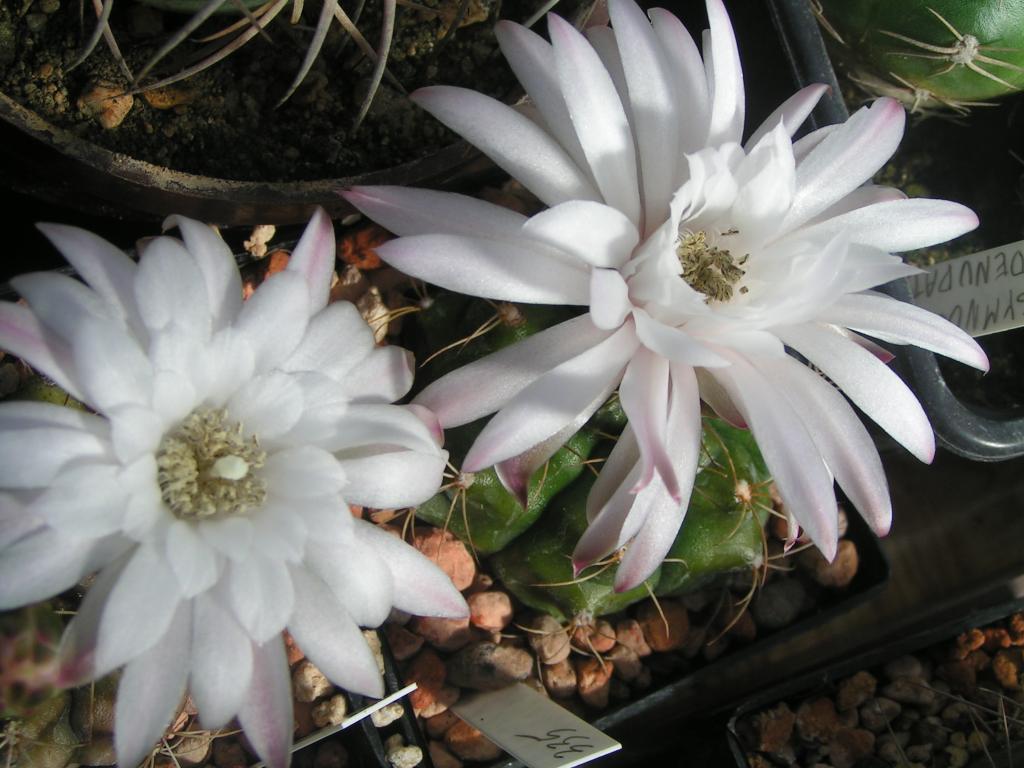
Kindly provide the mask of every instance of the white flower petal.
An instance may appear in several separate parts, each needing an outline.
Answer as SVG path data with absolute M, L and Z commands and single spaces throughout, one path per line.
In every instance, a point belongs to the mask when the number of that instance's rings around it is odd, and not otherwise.
M 622 592 L 632 589 L 647 579 L 662 562 L 673 544 L 684 519 L 695 479 L 700 456 L 701 418 L 697 381 L 692 368 L 674 363 L 671 367 L 672 399 L 665 431 L 667 435 L 667 451 L 679 479 L 678 489 L 674 489 L 664 482 L 664 474 L 654 478 L 651 484 L 637 494 L 631 514 L 642 509 L 643 525 L 630 543 L 616 573 L 615 591 Z
M 580 260 L 585 265 L 607 268 L 618 268 L 624 265 L 640 239 L 637 229 L 629 219 L 618 210 L 604 204 L 586 201 L 570 201 L 545 210 L 528 219 L 522 226 L 522 233 L 531 238 L 553 247 Z
M 600 196 L 587 177 L 552 137 L 526 117 L 498 101 L 468 90 L 443 86 L 421 88 L 412 95 L 413 100 L 450 128 L 464 137 L 549 206 L 570 200 L 601 200 Z
M 775 381 L 800 417 L 838 483 L 877 535 L 885 535 L 891 526 L 892 510 L 885 473 L 874 442 L 852 408 L 837 390 L 820 376 L 791 358 L 787 357 L 774 360 L 759 360 L 755 366 L 767 377 Z
M 916 397 L 901 379 L 873 355 L 845 337 L 826 326 L 806 324 L 777 329 L 778 336 L 788 345 L 803 355 L 827 376 L 868 416 L 921 461 L 929 464 L 934 457 L 935 447 L 934 436 L 926 415 Z
M 243 517 L 233 516 L 225 518 L 203 521 L 198 530 L 200 534 L 210 546 L 234 561 L 241 561 L 249 557 L 252 550 L 252 543 L 254 532 L 251 521 Z
M 384 685 L 375 660 L 359 628 L 323 581 L 301 568 L 292 567 L 291 575 L 296 587 L 296 603 L 288 628 L 297 643 L 329 680 L 349 691 L 374 698 L 381 698 L 384 694 Z
M 354 621 L 361 626 L 375 627 L 381 624 L 389 614 L 394 600 L 392 576 L 386 560 L 370 547 L 357 541 L 351 531 L 347 535 L 334 541 L 314 539 L 309 542 L 305 566 L 318 580 L 329 586 L 333 593 L 332 600 L 339 602 Z
M 267 643 L 284 628 L 291 614 L 294 602 L 294 588 L 286 565 L 278 559 L 263 557 L 253 552 L 247 559 L 229 562 L 226 566 L 226 593 L 234 617 L 256 643 Z
M 63 469 L 70 466 L 110 461 L 114 458 L 108 441 L 91 432 L 71 428 L 43 426 L 27 427 L 7 427 L 0 443 L 0 485 L 7 488 L 32 488 L 48 486 Z M 0 415 L 7 409 L 0 407 Z M 0 417 L 0 426 L 6 420 Z
M 985 353 L 973 338 L 951 323 L 931 312 L 880 294 L 849 294 L 842 297 L 818 317 L 821 321 L 847 327 L 879 338 L 885 341 L 904 344 L 908 343 L 951 358 L 983 371 L 988 371 L 989 363 Z
M 250 345 L 254 353 L 257 369 L 264 370 L 277 366 L 289 357 L 302 340 L 310 316 L 309 305 L 309 288 L 302 276 L 294 272 L 285 271 L 276 274 L 267 279 L 243 305 L 234 327 Z
M 462 469 L 468 472 L 475 472 L 522 453 L 545 440 L 578 417 L 601 396 L 606 397 L 614 390 L 629 359 L 636 350 L 638 341 L 631 325 L 625 325 L 599 344 L 554 368 L 523 389 L 488 422 L 465 457 Z
M 519 230 L 526 218 L 523 214 L 466 195 L 407 187 L 385 186 L 357 186 L 341 192 L 342 196 L 366 215 L 389 231 L 405 236 L 440 233 L 454 235 L 499 238 L 513 238 L 519 235 Z
M 45 520 L 52 528 L 70 536 L 81 536 L 88 539 L 99 538 L 120 530 L 127 493 L 118 484 L 118 468 L 111 464 L 88 464 L 80 466 L 66 468 L 57 474 L 53 483 L 26 509 L 27 513 Z
M 610 336 L 609 332 L 596 328 L 589 315 L 581 315 L 535 334 L 517 343 L 453 371 L 427 386 L 413 401 L 434 411 L 444 428 L 459 426 L 496 411 L 544 373 L 600 343 Z
M 707 0 L 706 4 L 710 29 L 706 34 L 704 58 L 707 69 L 711 104 L 708 141 L 712 146 L 728 142 L 740 142 L 743 130 L 745 106 L 744 85 L 738 50 L 731 23 L 722 0 Z
M 375 345 L 371 330 L 354 305 L 348 302 L 335 302 L 312 317 L 300 344 L 281 366 L 285 371 L 316 371 L 341 381 L 368 355 Z
M 283 638 L 277 635 L 262 644 L 253 642 L 252 680 L 238 714 L 239 721 L 249 741 L 257 753 L 269 768 L 285 768 L 289 765 L 294 725 L 291 684 Z
M 538 109 L 546 126 L 581 169 L 587 169 L 586 158 L 575 132 L 558 80 L 552 46 L 539 35 L 521 25 L 503 20 L 495 24 L 495 36 L 505 58 L 532 101 Z
M 604 201 L 622 212 L 638 227 L 641 219 L 636 152 L 631 130 L 613 81 L 594 50 L 577 30 L 554 14 L 549 14 L 548 23 L 561 90 L 578 137 Z M 577 194 L 577 198 L 588 199 Z
M 96 643 L 94 676 L 100 677 L 150 649 L 165 633 L 173 618 L 181 596 L 174 574 L 164 559 L 150 544 L 138 545 L 103 603 Z
M 785 504 L 829 561 L 834 557 L 838 542 L 836 505 L 832 476 L 798 414 L 772 381 L 760 374 L 738 355 L 730 355 L 731 367 L 714 370 L 713 374 L 744 414 Z
M 100 295 L 117 316 L 125 320 L 129 327 L 139 330 L 141 323 L 135 299 L 133 283 L 137 267 L 135 263 L 122 251 L 104 239 L 85 230 L 59 224 L 41 223 L 36 226 L 59 251 L 96 293 Z
M 588 525 L 575 546 L 572 556 L 574 572 L 577 576 L 584 569 L 619 548 L 623 541 L 622 532 L 623 526 L 634 505 L 636 497 L 632 490 L 641 472 L 639 449 L 631 428 L 627 425 L 604 465 L 587 498 L 587 513 Z
M 219 573 L 218 556 L 207 542 L 195 529 L 195 524 L 176 519 L 168 528 L 166 540 L 166 551 L 167 559 L 177 580 L 183 598 L 192 598 L 211 587 L 217 580 Z
M 309 530 L 303 514 L 306 505 L 313 506 L 320 504 L 329 505 L 338 505 L 337 499 L 333 497 L 308 499 L 300 502 L 292 498 L 286 500 L 268 496 L 261 507 L 250 512 L 249 516 L 253 529 L 253 545 L 255 550 L 268 557 L 276 557 L 289 562 L 298 562 L 303 558 Z
M 632 0 L 611 0 L 608 5 L 628 89 L 633 131 L 639 153 L 642 196 L 646 228 L 652 230 L 668 218 L 671 197 L 677 186 L 676 179 L 677 156 L 680 140 L 680 127 L 689 117 L 686 112 L 685 102 L 677 103 L 677 90 L 670 61 L 664 56 L 659 39 L 641 10 Z
M 82 317 L 74 334 L 72 348 L 79 384 L 88 401 L 102 411 L 125 405 L 149 406 L 152 388 L 153 367 L 148 358 L 137 342 L 120 328 L 111 322 L 89 317 Z
M 374 551 L 387 565 L 392 574 L 394 591 L 393 604 L 399 610 L 417 615 L 453 618 L 461 618 L 468 615 L 468 608 L 464 600 L 447 575 L 432 561 L 397 537 L 361 520 L 355 520 L 355 533 L 359 541 Z
M 203 594 L 193 598 L 192 649 L 189 688 L 204 727 L 211 730 L 224 727 L 239 710 L 246 698 L 253 671 L 253 651 L 250 639 L 226 609 L 209 594 Z
M 664 324 L 652 318 L 644 310 L 634 309 L 633 316 L 636 322 L 636 334 L 645 347 L 671 361 L 710 368 L 728 365 L 726 361 L 684 331 Z
M 427 425 L 415 414 L 401 406 L 370 404 L 356 404 L 347 409 L 337 424 L 335 434 L 319 443 L 320 447 L 333 452 L 368 446 L 396 447 L 427 452 L 438 451 L 437 444 Z
M 203 223 L 181 216 L 173 215 L 164 220 L 163 229 L 178 227 L 187 249 L 202 273 L 204 280 L 208 305 L 211 313 L 213 330 L 218 330 L 232 324 L 242 306 L 242 285 L 239 271 L 230 249 L 214 228 Z
M 140 314 L 145 325 L 151 333 L 177 326 L 200 338 L 208 338 L 212 329 L 212 320 L 205 279 L 195 260 L 180 242 L 169 237 L 158 237 L 148 243 L 141 258 L 135 278 L 135 292 Z
M 271 371 L 252 379 L 235 392 L 226 404 L 230 418 L 241 423 L 246 433 L 257 435 L 264 445 L 273 446 L 276 440 L 293 428 L 302 416 L 305 406 L 302 388 L 292 376 L 278 371 Z
M 354 403 L 390 403 L 405 397 L 412 385 L 414 374 L 414 361 L 412 353 L 400 347 L 389 346 L 372 349 L 359 366 L 350 371 L 339 383 L 339 393 Z
M 390 265 L 409 275 L 460 293 L 494 299 L 529 303 L 586 305 L 588 299 L 587 292 L 588 269 L 582 264 L 574 263 L 543 246 L 524 239 L 516 243 L 480 238 L 437 234 L 407 237 L 385 243 L 377 248 L 378 255 Z
M 345 499 L 351 503 L 378 509 L 399 508 L 416 505 L 425 501 L 437 492 L 447 460 L 447 452 L 435 450 L 429 453 L 405 450 L 399 450 L 359 456 L 343 455 L 337 460 L 348 478 L 344 490 Z
M 695 151 L 706 144 L 708 133 L 709 110 L 708 85 L 701 55 L 692 37 L 678 18 L 662 8 L 652 8 L 648 12 L 655 32 L 660 40 L 662 52 L 672 68 L 678 103 L 686 106 L 687 118 L 681 121 L 676 167 L 676 187 L 684 180 L 680 174 L 685 166 L 684 154 Z
M 781 124 L 788 136 L 792 137 L 797 131 L 814 109 L 821 98 L 830 88 L 824 83 L 816 83 L 807 86 L 798 91 L 779 106 L 754 132 L 745 142 L 744 147 L 748 152 L 765 136 Z
M 629 288 L 619 272 L 613 269 L 595 269 L 591 271 L 590 286 L 590 317 L 599 329 L 613 330 L 621 326 L 633 309 L 629 296 Z
M 920 199 L 898 199 L 868 205 L 836 216 L 800 230 L 798 235 L 802 238 L 820 237 L 830 238 L 844 229 L 851 241 L 889 252 L 900 252 L 928 246 L 950 240 L 976 228 L 979 220 L 973 211 L 957 203 L 942 200 Z
M 306 283 L 309 293 L 309 312 L 311 316 L 327 306 L 335 260 L 335 243 L 333 225 L 323 208 L 317 207 L 293 252 L 286 269 L 302 276 Z
M 273 494 L 286 497 L 305 498 L 331 495 L 340 491 L 346 485 L 346 474 L 340 467 L 338 461 L 328 452 L 309 444 L 282 449 L 269 455 L 264 466 L 260 472 Z
M 847 121 L 831 132 L 799 162 L 797 169 L 797 186 L 793 205 L 783 222 L 780 231 L 789 232 L 830 206 L 871 178 L 894 153 L 903 134 L 905 115 L 903 107 L 893 99 L 882 98 L 853 114 Z
M 17 276 L 10 281 L 11 286 L 25 299 L 41 324 L 66 342 L 73 342 L 81 323 L 87 319 L 108 324 L 119 331 L 124 332 L 124 318 L 120 317 L 118 307 L 104 302 L 101 296 L 80 282 L 66 275 L 50 272 L 39 272 Z
M 83 401 L 87 400 L 77 382 L 71 345 L 44 327 L 28 307 L 8 302 L 0 302 L 0 348 L 23 360 L 36 370 L 50 377 L 59 386 L 75 398 Z
M 188 671 L 188 661 L 191 650 L 191 612 L 186 605 L 181 605 L 161 639 L 147 651 L 129 662 L 118 685 L 115 710 L 115 745 L 119 766 L 137 766 L 160 739 L 176 713 L 184 695 Z
M 620 400 L 638 441 L 642 466 L 641 475 L 633 489 L 637 493 L 651 482 L 657 472 L 671 495 L 679 501 L 680 485 L 667 450 L 666 423 L 668 419 L 669 381 L 669 363 L 666 358 L 656 355 L 645 348 L 640 348 L 626 367 L 619 389 Z

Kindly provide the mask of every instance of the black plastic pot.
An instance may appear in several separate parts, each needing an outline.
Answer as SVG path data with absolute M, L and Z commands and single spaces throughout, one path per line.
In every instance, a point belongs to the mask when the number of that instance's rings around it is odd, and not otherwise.
M 734 712 L 728 724 L 727 733 L 730 749 L 739 768 L 750 768 L 740 722 L 746 717 L 784 701 L 802 701 L 819 694 L 832 693 L 837 682 L 859 671 L 875 669 L 894 659 L 906 654 L 921 651 L 973 628 L 979 628 L 1005 618 L 1024 609 L 1024 597 L 1017 598 L 968 613 L 907 636 L 895 639 L 840 662 L 828 665 L 764 691 L 740 705 Z
M 989 413 L 963 402 L 950 390 L 933 353 L 914 347 L 900 347 L 893 350 L 896 355 L 895 366 L 914 391 L 928 414 L 940 445 L 956 454 L 978 461 L 1001 461 L 1024 455 L 1024 417 Z M 825 83 L 832 86 L 808 121 L 813 128 L 844 121 L 849 115 L 818 25 L 809 0 L 767 0 L 795 81 L 801 87 L 814 83 Z M 899 280 L 882 287 L 883 291 L 902 301 L 911 301 L 911 291 L 906 281 Z

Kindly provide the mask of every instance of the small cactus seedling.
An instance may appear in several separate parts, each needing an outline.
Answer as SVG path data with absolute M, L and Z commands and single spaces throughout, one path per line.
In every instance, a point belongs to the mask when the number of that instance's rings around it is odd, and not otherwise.
M 989 104 L 988 100 L 1024 89 L 1024 2 L 1018 0 L 903 0 L 818 0 L 816 7 L 824 27 L 840 44 L 839 57 L 849 60 L 851 78 L 873 94 L 895 96 L 914 112 L 943 110 L 965 111 L 969 107 Z

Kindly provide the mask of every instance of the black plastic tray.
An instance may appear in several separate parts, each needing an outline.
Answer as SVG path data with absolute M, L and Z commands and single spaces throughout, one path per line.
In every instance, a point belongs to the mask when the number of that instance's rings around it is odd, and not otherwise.
M 893 350 L 896 355 L 895 366 L 917 395 L 930 419 L 939 444 L 952 452 L 973 460 L 986 461 L 1003 461 L 1024 455 L 1024 417 L 992 414 L 960 401 L 947 385 L 934 354 L 915 347 L 903 346 Z M 818 25 L 809 0 L 768 0 L 768 4 L 795 81 L 801 87 L 814 83 L 826 83 L 832 88 L 822 99 L 809 121 L 813 128 L 844 121 L 849 115 Z M 906 281 L 898 280 L 883 286 L 881 290 L 902 301 L 911 301 L 911 291 Z
M 750 768 L 737 726 L 739 720 L 747 715 L 767 708 L 781 701 L 806 698 L 834 683 L 859 671 L 876 668 L 897 657 L 924 649 L 973 628 L 985 626 L 1024 609 L 1024 597 L 1016 597 L 1011 600 L 977 610 L 901 638 L 895 639 L 839 662 L 833 663 L 769 689 L 746 701 L 735 710 L 727 725 L 727 735 L 731 751 L 739 768 Z

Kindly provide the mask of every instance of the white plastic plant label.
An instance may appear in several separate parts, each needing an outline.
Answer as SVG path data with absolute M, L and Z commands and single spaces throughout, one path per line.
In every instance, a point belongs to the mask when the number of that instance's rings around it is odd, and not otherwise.
M 329 726 L 313 732 L 293 744 L 290 751 L 294 752 L 308 746 L 349 727 L 371 715 L 386 706 L 404 697 L 417 688 L 416 684 L 412 683 L 388 696 L 346 717 L 340 724 Z M 255 764 L 250 768 L 266 768 L 266 764 L 262 761 Z
M 975 337 L 1024 326 L 1024 240 L 946 261 L 926 268 L 926 272 L 907 278 L 914 302 L 919 306 L 940 315 Z
M 521 683 L 495 691 L 475 693 L 459 700 L 452 708 L 456 714 L 514 757 L 530 768 L 571 768 L 591 761 L 621 749 L 621 744 L 532 689 Z

